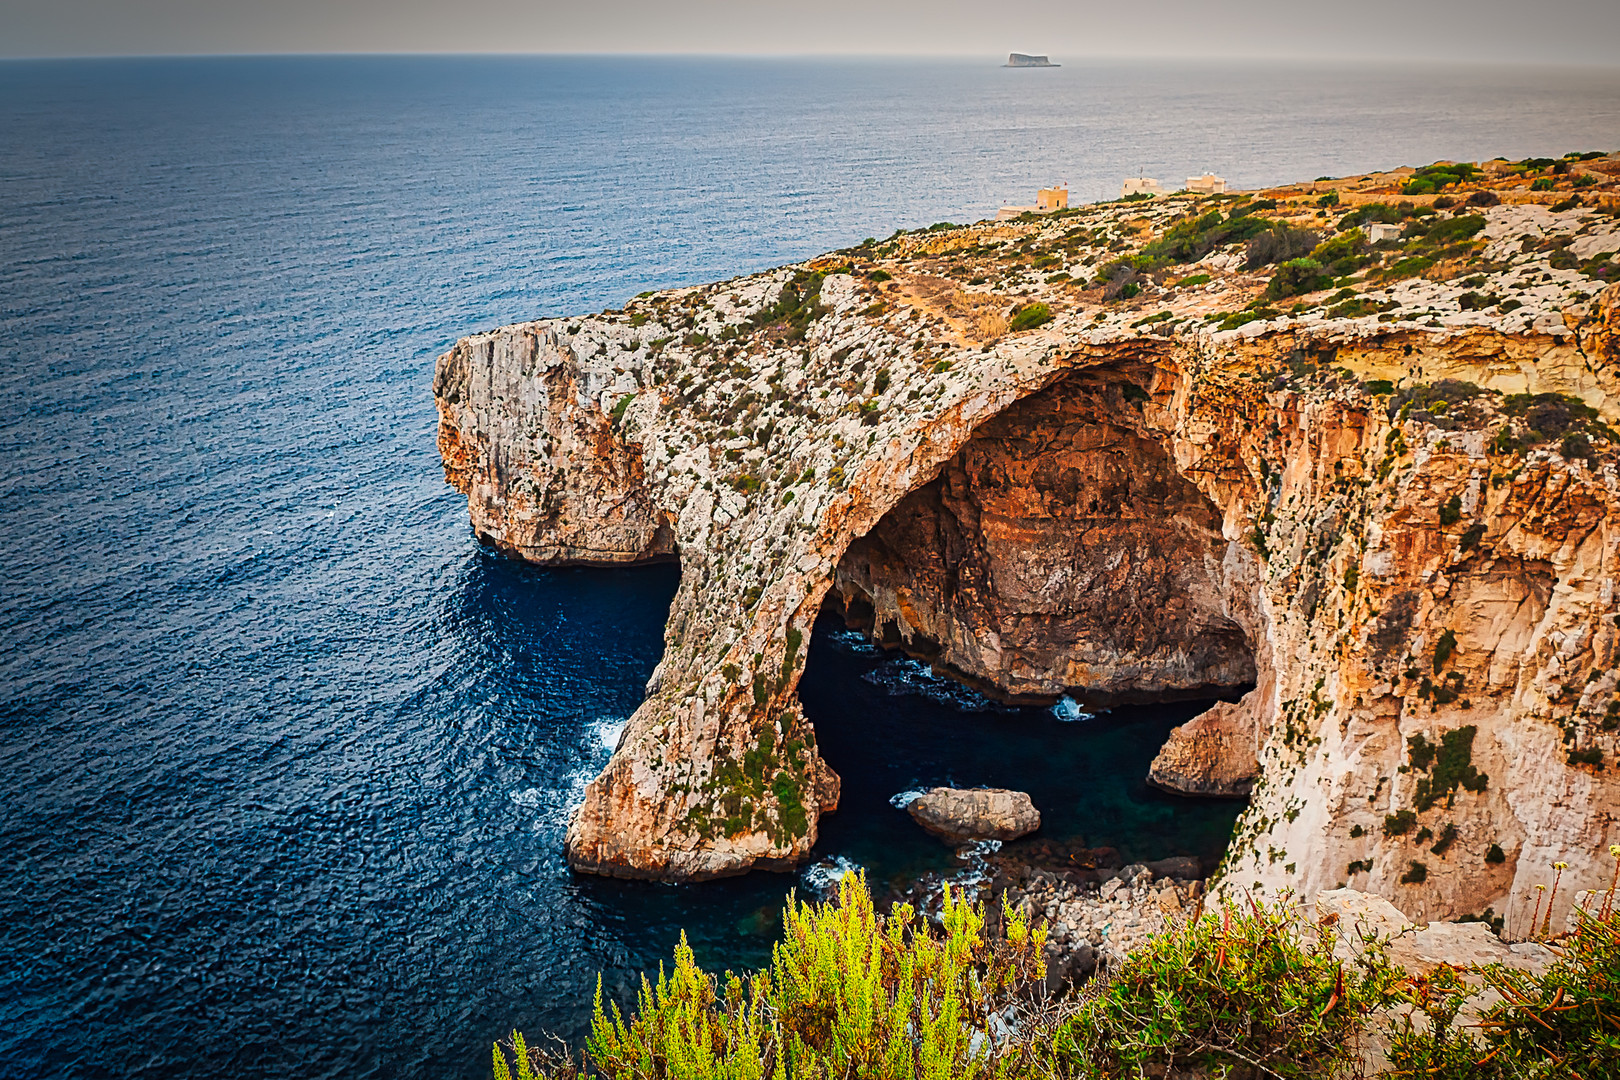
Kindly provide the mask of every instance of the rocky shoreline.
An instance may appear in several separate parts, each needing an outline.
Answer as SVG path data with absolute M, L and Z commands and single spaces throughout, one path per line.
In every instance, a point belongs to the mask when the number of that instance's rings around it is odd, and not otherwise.
M 901 902 L 934 919 L 942 910 L 944 888 L 984 905 L 992 922 L 1000 919 L 1003 903 L 1029 917 L 1033 926 L 1044 922 L 1049 929 L 1046 947 L 1048 991 L 1056 995 L 1078 987 L 1099 971 L 1115 970 L 1128 954 L 1155 935 L 1199 913 L 1207 893 L 1206 876 L 1200 859 L 1184 856 L 1126 865 L 1118 851 L 1042 839 L 1007 845 L 988 840 L 956 848 L 960 869 L 927 874 L 903 887 L 877 891 L 876 903 L 885 912 Z M 857 867 L 828 862 L 813 866 L 804 879 L 815 896 L 831 896 L 837 880 Z

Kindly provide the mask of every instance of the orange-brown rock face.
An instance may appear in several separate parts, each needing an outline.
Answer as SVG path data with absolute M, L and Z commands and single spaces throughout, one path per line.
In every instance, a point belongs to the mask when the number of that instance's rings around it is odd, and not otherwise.
M 1210 797 L 1243 797 L 1249 794 L 1261 770 L 1258 756 L 1260 727 L 1248 701 L 1241 703 L 1221 702 L 1192 720 L 1175 729 L 1151 765 L 1147 780 L 1155 786 L 1181 794 Z
M 567 833 L 570 863 L 587 872 L 691 880 L 802 861 L 839 794 L 795 694 L 812 622 L 832 587 L 891 638 L 1008 694 L 1160 694 L 1255 685 L 1238 708 L 1206 714 L 1172 738 L 1157 768 L 1169 786 L 1225 792 L 1259 769 L 1222 872 L 1223 887 L 1313 894 L 1345 883 L 1387 897 L 1417 919 L 1495 910 L 1521 931 L 1538 885 L 1565 861 L 1564 892 L 1607 885 L 1607 844 L 1620 842 L 1620 467 L 1610 423 L 1620 423 L 1620 371 L 1613 362 L 1616 294 L 1568 265 L 1619 247 L 1616 224 L 1585 209 L 1492 206 L 1426 279 L 1408 275 L 1397 243 L 1356 280 L 1357 297 L 1310 293 L 1286 314 L 1253 304 L 1264 284 L 1231 248 L 1138 282 L 1135 300 L 1077 283 L 1137 245 L 1221 207 L 1176 199 L 1087 208 L 1065 218 L 922 234 L 727 283 L 650 295 L 604 316 L 524 324 L 469 338 L 441 358 L 435 384 L 447 478 L 468 495 L 474 529 L 506 551 L 541 562 L 612 562 L 679 555 L 683 574 L 666 629 L 666 652 L 606 769 L 590 784 Z M 1009 308 L 1038 299 L 1052 309 L 1045 326 L 1007 334 Z M 1312 224 L 1314 209 L 1267 210 Z
M 850 548 L 838 566 L 835 586 L 846 607 L 874 625 L 877 636 L 1008 695 L 1049 698 L 1068 692 L 1099 704 L 1247 687 L 1255 681 L 1255 664 L 1243 629 L 1229 614 L 1224 599 L 1234 591 L 1223 570 L 1227 548 L 1216 509 L 1177 469 L 1158 439 L 1139 433 L 1142 389 L 1125 379 L 1076 374 L 1022 400 L 982 426 L 935 480 L 909 495 Z

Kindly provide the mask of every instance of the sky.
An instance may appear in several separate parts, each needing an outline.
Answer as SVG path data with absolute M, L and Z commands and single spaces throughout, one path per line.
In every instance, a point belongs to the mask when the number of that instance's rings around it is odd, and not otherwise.
M 1361 0 L 1333 3 L 1308 0 L 815 0 L 366 0 L 0 0 L 0 57 L 272 53 L 679 53 L 764 55 L 837 54 L 998 56 L 1014 50 L 1065 58 L 1155 56 L 1160 57 L 1466 61 L 1620 66 L 1620 0 Z

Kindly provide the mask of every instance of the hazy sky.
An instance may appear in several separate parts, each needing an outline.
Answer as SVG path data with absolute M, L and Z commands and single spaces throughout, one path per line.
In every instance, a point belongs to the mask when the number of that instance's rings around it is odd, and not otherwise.
M 1435 59 L 1620 65 L 1620 0 L 1362 0 L 1334 3 L 1299 0 L 831 0 L 587 0 L 570 4 L 549 0 L 0 0 L 0 56 L 301 52 L 591 52 L 971 54 L 993 56 L 1013 50 L 1051 53 L 1056 60 L 1086 56 L 1154 56 Z

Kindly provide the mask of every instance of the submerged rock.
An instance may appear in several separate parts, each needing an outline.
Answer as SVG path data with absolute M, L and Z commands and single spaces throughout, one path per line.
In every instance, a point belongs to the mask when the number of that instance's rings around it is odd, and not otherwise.
M 1041 819 L 1028 794 L 1004 789 L 959 789 L 936 787 L 910 802 L 906 808 L 912 817 L 929 832 L 953 842 L 980 840 L 1011 840 L 1039 829 Z

